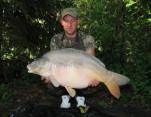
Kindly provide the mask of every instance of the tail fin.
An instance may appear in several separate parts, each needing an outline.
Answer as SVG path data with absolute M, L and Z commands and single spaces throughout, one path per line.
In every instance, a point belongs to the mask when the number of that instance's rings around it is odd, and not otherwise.
M 127 77 L 123 75 L 110 71 L 108 71 L 108 73 L 109 77 L 115 80 L 117 81 L 115 82 L 119 83 L 117 84 L 121 86 L 122 85 L 126 85 L 129 81 L 130 79 Z
M 116 81 L 114 77 L 116 77 L 116 75 L 112 73 L 112 75 L 110 71 L 109 73 L 108 70 L 104 69 L 99 70 L 95 69 L 92 70 L 96 72 L 95 73 L 96 77 L 95 78 L 99 81 L 104 83 L 112 95 L 118 99 L 120 96 L 120 90 L 118 82 Z
M 104 82 L 107 87 L 112 95 L 116 97 L 117 98 L 121 97 L 120 96 L 120 92 L 119 85 L 124 85 L 128 83 L 129 82 L 129 78 L 128 78 L 125 76 L 111 71 L 107 71 L 106 81 Z
M 120 96 L 120 89 L 118 84 L 115 80 L 110 77 L 111 78 L 107 78 L 110 79 L 106 82 L 103 83 L 107 86 L 107 87 L 111 94 L 118 99 Z
M 129 80 L 126 76 L 116 73 L 115 73 L 111 71 L 106 70 L 108 69 L 101 68 L 103 69 L 99 69 L 96 67 L 86 65 L 88 66 L 84 69 L 83 70 L 83 74 L 84 72 L 89 75 L 90 78 L 90 75 L 92 79 L 93 78 L 105 84 L 108 89 L 112 95 L 116 97 L 117 98 L 121 97 L 120 96 L 120 89 L 119 85 L 124 85 L 128 83 L 129 81 Z

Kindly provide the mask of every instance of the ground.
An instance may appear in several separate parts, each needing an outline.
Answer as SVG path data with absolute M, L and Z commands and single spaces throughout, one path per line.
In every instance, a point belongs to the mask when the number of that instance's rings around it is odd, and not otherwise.
M 90 108 L 85 114 L 81 113 L 80 109 L 76 108 L 76 104 L 74 100 L 72 100 L 72 104 L 73 104 L 71 109 L 60 109 L 59 106 L 61 102 L 61 98 L 62 92 L 58 90 L 50 85 L 48 86 L 44 83 L 40 82 L 42 83 L 34 83 L 21 85 L 17 85 L 13 82 L 9 87 L 13 93 L 14 94 L 11 98 L 9 104 L 10 105 L 0 105 L 2 116 L 7 117 L 52 117 L 50 116 L 57 117 L 75 117 L 79 116 L 90 117 L 123 117 L 133 116 L 136 115 L 138 117 L 142 117 L 140 116 L 146 114 L 146 116 L 144 117 L 149 117 L 151 113 L 140 110 L 128 108 L 126 108 L 123 110 L 119 107 L 111 107 L 112 104 L 107 105 L 103 100 L 109 100 L 111 101 L 107 101 L 111 103 L 118 101 L 119 100 L 114 99 L 111 95 L 107 94 L 105 90 L 104 89 L 99 87 L 99 89 L 94 88 L 90 88 L 91 92 L 89 90 L 85 90 L 85 94 L 87 99 L 87 103 L 90 107 Z

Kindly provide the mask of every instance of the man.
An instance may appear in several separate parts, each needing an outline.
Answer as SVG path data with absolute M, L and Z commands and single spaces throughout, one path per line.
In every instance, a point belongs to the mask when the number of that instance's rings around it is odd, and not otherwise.
M 80 22 L 79 16 L 78 12 L 76 8 L 65 8 L 61 13 L 60 22 L 65 32 L 57 34 L 51 38 L 50 46 L 51 50 L 53 50 L 65 48 L 73 48 L 82 50 L 91 55 L 95 55 L 95 43 L 94 39 L 91 35 L 87 35 L 84 33 L 78 30 L 78 25 Z M 71 106 L 69 102 L 70 96 L 66 94 L 62 96 L 62 102 L 60 106 L 62 108 L 70 108 L 70 106 Z M 85 97 L 80 94 L 77 93 L 76 99 L 77 103 L 77 107 L 84 106 L 86 106 L 85 101 Z M 97 81 L 92 81 L 90 84 L 90 86 L 96 86 L 100 83 Z M 46 80 L 47 83 L 47 78 L 42 78 L 42 80 Z M 80 92 L 79 89 L 78 92 Z

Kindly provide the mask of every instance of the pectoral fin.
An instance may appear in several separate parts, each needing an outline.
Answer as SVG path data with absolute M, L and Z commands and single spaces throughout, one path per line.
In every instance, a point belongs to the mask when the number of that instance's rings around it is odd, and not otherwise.
M 68 86 L 65 86 L 65 88 L 71 97 L 74 97 L 76 95 L 76 91 L 72 88 Z
M 52 84 L 56 87 L 59 87 L 59 82 L 53 78 L 51 78 L 51 80 Z

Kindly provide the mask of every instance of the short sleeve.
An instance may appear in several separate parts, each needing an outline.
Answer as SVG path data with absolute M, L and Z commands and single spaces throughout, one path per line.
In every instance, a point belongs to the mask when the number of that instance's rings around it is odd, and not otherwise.
M 86 49 L 93 48 L 95 48 L 95 42 L 94 37 L 90 35 L 86 35 L 85 39 L 84 40 L 84 44 Z
M 56 50 L 60 48 L 61 44 L 62 43 L 60 37 L 62 36 L 59 34 L 55 35 L 51 38 L 50 46 L 50 50 Z

